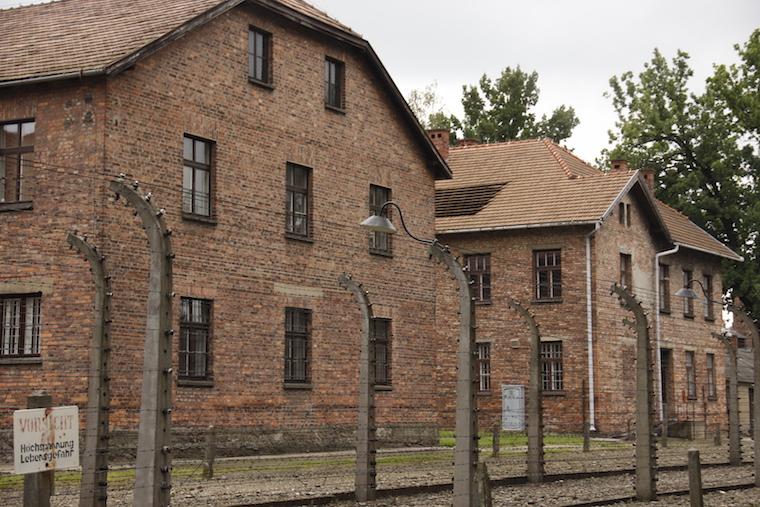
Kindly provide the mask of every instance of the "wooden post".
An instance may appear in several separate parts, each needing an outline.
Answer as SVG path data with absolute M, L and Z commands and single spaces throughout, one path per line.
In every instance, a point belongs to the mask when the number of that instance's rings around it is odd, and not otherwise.
M 23 507 L 49 507 L 54 485 L 54 470 L 42 472 L 24 475 L 24 490 Z M 52 407 L 52 397 L 43 391 L 37 391 L 27 397 L 27 408 L 31 409 Z
M 699 450 L 693 449 L 688 450 L 688 467 L 689 485 L 690 507 L 703 507 L 702 481 L 701 474 L 701 467 Z
M 361 284 L 352 279 L 349 274 L 344 273 L 339 276 L 338 282 L 341 287 L 352 292 L 359 306 L 362 315 L 361 324 L 361 335 L 359 339 L 360 354 L 359 367 L 359 389 L 355 483 L 355 494 L 358 502 L 367 502 L 376 499 L 376 441 L 375 396 L 376 373 L 375 368 L 375 343 L 371 327 L 374 316 L 368 294 Z
M 213 478 L 214 472 L 214 464 L 216 453 L 216 441 L 215 428 L 212 424 L 208 429 L 206 437 L 206 441 L 205 460 L 203 466 L 203 476 L 205 479 L 209 479 Z
M 661 430 L 661 445 L 664 449 L 668 447 L 668 406 L 667 402 L 662 404 L 663 415 L 663 419 L 661 422 L 662 429 Z
M 584 378 L 582 385 L 581 408 L 583 428 L 583 452 L 590 452 L 590 424 L 588 420 L 588 416 L 587 407 L 588 403 L 587 398 L 586 381 Z
M 501 426 L 498 420 L 493 424 L 492 449 L 492 457 L 498 457 L 500 453 L 500 432 Z

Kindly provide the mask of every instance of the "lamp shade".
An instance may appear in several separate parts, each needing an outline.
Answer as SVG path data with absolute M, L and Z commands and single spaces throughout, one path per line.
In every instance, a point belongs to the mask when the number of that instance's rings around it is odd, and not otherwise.
M 685 287 L 680 289 L 674 294 L 679 297 L 683 297 L 689 299 L 699 299 L 699 296 L 696 291 L 691 288 L 687 287 Z
M 377 215 L 372 215 L 359 224 L 369 231 L 393 234 L 397 233 L 397 230 L 389 219 L 385 217 Z

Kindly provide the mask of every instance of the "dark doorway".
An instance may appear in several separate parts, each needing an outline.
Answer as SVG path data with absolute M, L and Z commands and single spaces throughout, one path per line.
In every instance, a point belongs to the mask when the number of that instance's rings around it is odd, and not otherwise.
M 666 420 L 670 419 L 670 414 L 672 414 L 675 407 L 672 406 L 673 398 L 673 393 L 672 388 L 673 384 L 672 379 L 673 372 L 672 361 L 672 351 L 669 349 L 660 348 L 660 353 L 661 375 L 662 379 L 661 384 L 661 393 L 664 410 L 663 415 Z

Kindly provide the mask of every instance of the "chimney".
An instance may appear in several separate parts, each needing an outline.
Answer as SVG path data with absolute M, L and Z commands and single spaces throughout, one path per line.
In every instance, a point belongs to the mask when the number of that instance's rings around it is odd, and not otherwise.
M 611 171 L 616 172 L 629 172 L 630 168 L 627 160 L 621 159 L 616 160 L 611 160 Z
M 465 138 L 461 140 L 457 143 L 457 147 L 466 147 L 470 146 L 479 145 L 480 143 L 477 139 L 473 138 Z
M 650 168 L 640 169 L 640 173 L 641 173 L 650 189 L 654 192 L 655 190 L 655 170 Z
M 449 154 L 450 131 L 446 129 L 436 129 L 427 131 L 428 136 L 439 153 L 444 160 L 448 160 Z

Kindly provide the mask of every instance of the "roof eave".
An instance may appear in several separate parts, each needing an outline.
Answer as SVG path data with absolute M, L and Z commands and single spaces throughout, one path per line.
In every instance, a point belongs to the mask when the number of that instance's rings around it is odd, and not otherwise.
M 745 260 L 743 257 L 731 251 L 731 255 L 698 247 L 684 243 L 677 242 L 673 242 L 674 245 L 707 254 L 720 257 L 739 262 L 744 262 Z
M 491 232 L 515 230 L 536 229 L 541 228 L 595 225 L 599 221 L 595 219 L 590 220 L 566 221 L 541 223 L 513 225 L 509 226 L 495 226 L 475 228 L 457 229 L 449 229 L 436 231 L 436 235 L 443 235 L 460 234 L 486 232 Z
M 37 84 L 76 79 L 80 79 L 92 77 L 102 76 L 106 74 L 106 70 L 101 68 L 102 69 L 91 69 L 65 73 L 45 75 L 19 79 L 3 81 L 0 81 L 0 88 L 4 88 Z

